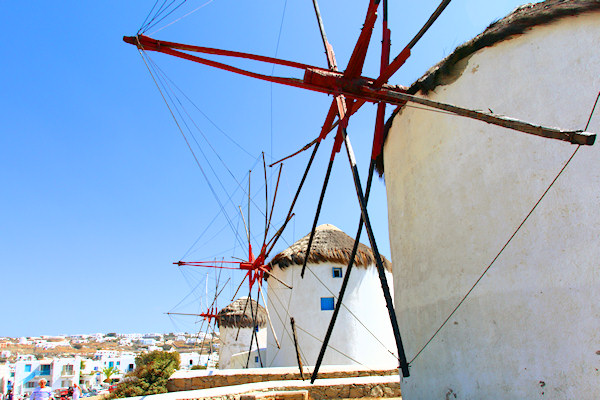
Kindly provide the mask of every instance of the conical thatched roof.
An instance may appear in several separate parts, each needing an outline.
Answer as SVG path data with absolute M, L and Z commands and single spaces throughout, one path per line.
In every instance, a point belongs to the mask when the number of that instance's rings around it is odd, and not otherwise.
M 355 240 L 335 226 L 328 224 L 317 226 L 311 249 L 308 262 L 314 264 L 331 263 L 347 265 L 352 252 Z M 282 269 L 292 265 L 303 265 L 310 234 L 309 234 L 297 241 L 287 249 L 275 256 L 269 264 L 272 267 L 278 267 Z M 354 265 L 361 267 L 365 267 L 375 264 L 375 258 L 371 249 L 360 242 L 357 252 Z M 382 260 L 386 269 L 391 272 L 391 264 L 386 258 L 382 256 Z
M 253 321 L 253 313 L 256 317 L 256 325 L 261 328 L 266 326 L 267 320 L 266 310 L 254 300 L 252 300 L 248 303 L 248 297 L 243 297 L 236 300 L 221 310 L 218 314 L 217 322 L 220 328 L 223 327 L 229 328 L 233 327 L 238 328 L 252 328 L 255 324 Z

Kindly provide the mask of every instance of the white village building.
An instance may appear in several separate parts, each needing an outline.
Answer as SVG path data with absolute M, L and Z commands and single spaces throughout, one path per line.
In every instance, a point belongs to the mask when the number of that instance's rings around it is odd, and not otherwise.
M 219 358 L 217 353 L 209 354 L 201 354 L 197 352 L 190 352 L 186 353 L 180 353 L 180 369 L 190 369 L 195 366 L 203 366 L 209 368 L 214 368 Z
M 406 106 L 393 117 L 384 147 L 384 170 L 388 201 L 389 229 L 394 270 L 396 311 L 412 376 L 402 379 L 402 399 L 524 399 L 541 398 L 564 399 L 598 399 L 599 387 L 600 281 L 597 262 L 600 258 L 600 144 L 579 147 L 565 142 L 542 138 L 459 117 Z M 550 0 L 519 8 L 450 55 L 411 87 L 408 92 L 437 101 L 492 112 L 547 126 L 584 131 L 600 89 L 600 1 L 585 0 Z M 600 111 L 598 106 L 587 130 L 600 133 Z M 528 215 L 547 188 L 551 188 L 526 220 Z
M 261 362 L 265 366 L 267 335 L 266 331 L 267 317 L 265 308 L 253 300 L 248 301 L 248 297 L 242 297 L 219 311 L 217 320 L 220 340 L 218 369 L 247 368 L 261 367 Z
M 40 379 L 46 379 L 48 386 L 53 389 L 66 388 L 73 385 L 73 383 L 79 383 L 81 357 L 77 356 L 70 358 L 57 358 L 37 360 L 33 357 L 24 357 L 14 363 L 13 393 L 22 396 L 27 393 L 31 393 L 38 385 Z
M 275 367 L 297 366 L 297 356 L 290 323 L 290 316 L 295 320 L 299 349 L 303 365 L 315 365 L 324 338 L 333 313 L 335 302 L 340 290 L 355 240 L 331 224 L 317 226 L 304 278 L 300 276 L 309 236 L 304 237 L 273 258 L 269 264 L 273 270 L 269 273 L 293 288 L 286 287 L 272 277 L 268 277 L 268 308 L 277 338 L 281 346 L 278 350 L 273 333 L 268 329 L 268 344 L 267 365 Z M 370 248 L 360 243 L 340 311 L 322 365 L 362 365 L 373 369 L 397 367 L 396 346 L 373 254 Z M 392 291 L 391 263 L 384 258 L 385 273 Z
M 80 375 L 80 384 L 87 388 L 96 387 L 103 383 L 107 376 L 102 372 L 110 368 L 113 373 L 110 377 L 112 379 L 120 379 L 126 374 L 135 369 L 135 354 L 131 352 L 123 352 L 112 350 L 98 350 L 94 355 L 93 359 L 83 359 L 84 367 Z

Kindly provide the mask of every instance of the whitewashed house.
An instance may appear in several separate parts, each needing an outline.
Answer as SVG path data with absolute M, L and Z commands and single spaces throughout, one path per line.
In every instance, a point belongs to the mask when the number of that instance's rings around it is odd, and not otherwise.
M 180 369 L 190 369 L 195 366 L 203 366 L 209 368 L 214 367 L 219 358 L 217 353 L 209 354 L 201 354 L 197 352 L 191 352 L 187 353 L 180 353 Z
M 94 355 L 94 359 L 84 359 L 84 368 L 81 374 L 81 385 L 87 387 L 95 387 L 101 384 L 107 378 L 103 371 L 108 368 L 112 368 L 115 373 L 109 378 L 120 380 L 126 374 L 135 369 L 135 354 L 130 352 L 122 352 L 110 350 L 98 350 Z
M 268 277 L 268 308 L 277 338 L 281 346 L 278 350 L 272 331 L 268 329 L 268 344 L 267 365 L 275 367 L 297 366 L 297 357 L 289 318 L 294 317 L 299 349 L 303 365 L 315 365 L 324 338 L 333 313 L 335 302 L 340 290 L 354 243 L 353 239 L 333 225 L 325 224 L 317 227 L 304 277 L 300 276 L 310 235 L 304 237 L 273 258 L 269 264 L 272 269 L 270 274 L 294 288 L 289 289 L 273 278 Z M 332 348 L 327 349 L 322 365 L 361 365 L 373 368 L 394 368 L 399 365 L 395 353 L 396 347 L 373 254 L 370 248 L 360 243 L 342 305 L 329 344 Z M 392 291 L 391 263 L 384 258 L 385 275 Z
M 267 320 L 265 309 L 253 299 L 249 301 L 248 297 L 242 297 L 219 311 L 217 321 L 219 329 L 220 344 L 219 349 L 219 369 L 250 368 L 265 366 L 265 358 L 267 338 L 266 328 Z
M 396 310 L 410 366 L 411 376 L 402 380 L 402 399 L 598 399 L 599 387 L 600 280 L 597 269 L 600 256 L 600 144 L 580 147 L 575 155 L 576 145 L 508 130 L 472 120 L 405 106 L 393 117 L 384 147 L 384 169 L 388 203 L 389 229 L 394 270 Z M 588 0 L 552 0 L 524 6 L 492 25 L 480 35 L 461 46 L 411 87 L 408 92 L 437 101 L 509 116 L 543 125 L 576 130 L 585 129 L 600 88 L 600 2 Z M 600 133 L 600 111 L 598 106 L 587 130 Z M 477 281 L 475 287 L 456 312 L 452 312 Z M 548 192 L 527 220 L 527 215 L 549 187 Z M 555 183 L 550 185 L 567 164 Z
M 34 390 L 38 385 L 40 379 L 46 379 L 48 386 L 53 389 L 66 388 L 73 385 L 73 383 L 79 383 L 81 357 L 77 356 L 72 358 L 58 358 L 37 360 L 33 357 L 23 357 L 23 359 L 16 361 L 14 367 L 14 393 L 21 396 Z
M 0 395 L 5 395 L 13 381 L 11 377 L 11 369 L 8 364 L 4 363 L 6 364 L 0 364 Z

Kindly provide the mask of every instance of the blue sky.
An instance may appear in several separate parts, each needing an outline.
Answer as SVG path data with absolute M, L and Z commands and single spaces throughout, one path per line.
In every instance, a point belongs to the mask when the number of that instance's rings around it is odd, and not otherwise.
M 135 48 L 122 42 L 122 35 L 135 35 L 155 1 L 151 0 L 86 2 L 14 2 L 0 1 L 3 58 L 0 67 L 2 82 L 0 133 L 0 261 L 1 265 L 0 336 L 26 336 L 67 333 L 195 331 L 199 326 L 192 321 L 169 319 L 164 311 L 196 312 L 201 297 L 211 298 L 216 279 L 214 273 L 191 268 L 181 269 L 171 264 L 185 256 L 186 260 L 207 260 L 245 256 L 233 231 L 242 232 L 237 205 L 246 209 L 246 198 L 238 184 L 247 185 L 246 173 L 253 166 L 251 222 L 256 247 L 264 221 L 258 209 L 265 208 L 260 151 L 266 151 L 267 162 L 285 156 L 312 140 L 320 131 L 330 100 L 327 96 L 273 85 L 156 54 L 149 56 L 182 91 L 177 96 L 194 100 L 187 107 L 199 129 L 195 134 L 208 159 L 195 150 L 220 200 L 224 202 L 232 225 L 227 222 Z M 326 67 L 311 1 L 256 2 L 189 0 L 174 14 L 149 31 L 156 38 L 277 57 Z M 415 48 L 410 60 L 389 82 L 408 85 L 455 48 L 516 7 L 523 0 L 454 0 L 430 31 Z M 346 64 L 363 22 L 367 2 L 330 0 L 319 3 L 327 32 L 341 67 Z M 359 214 L 346 158 L 340 152 L 319 223 L 332 223 L 353 236 L 357 226 Z M 296 216 L 275 251 L 281 250 L 309 232 L 331 146 L 330 139 L 325 143 L 296 209 Z M 393 55 L 397 54 L 437 6 L 437 1 L 425 0 L 417 2 L 390 1 Z M 365 181 L 374 119 L 374 106 L 367 106 L 351 120 L 349 131 Z M 275 226 L 281 223 L 307 161 L 307 153 L 285 163 L 273 221 Z M 382 180 L 376 181 L 369 208 L 380 250 L 389 258 L 385 188 Z M 377 76 L 381 32 L 378 24 L 364 71 L 366 76 Z M 229 297 L 243 275 L 225 272 L 220 282 L 230 278 Z M 270 75 L 272 67 L 243 63 L 236 64 Z M 202 8 L 174 24 L 169 23 L 204 4 Z M 268 178 L 271 197 L 274 179 L 271 169 Z M 275 67 L 274 74 L 289 75 L 289 71 Z M 215 151 L 202 141 L 205 134 Z

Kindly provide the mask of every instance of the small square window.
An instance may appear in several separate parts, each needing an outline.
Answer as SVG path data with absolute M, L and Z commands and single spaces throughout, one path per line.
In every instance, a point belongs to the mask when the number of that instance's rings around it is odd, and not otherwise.
M 334 298 L 332 297 L 323 297 L 319 300 L 321 300 L 321 310 L 334 310 Z
M 342 276 L 342 268 L 337 267 L 333 267 L 333 278 L 341 278 Z
M 31 372 L 31 364 L 26 364 L 25 367 L 25 372 Z

